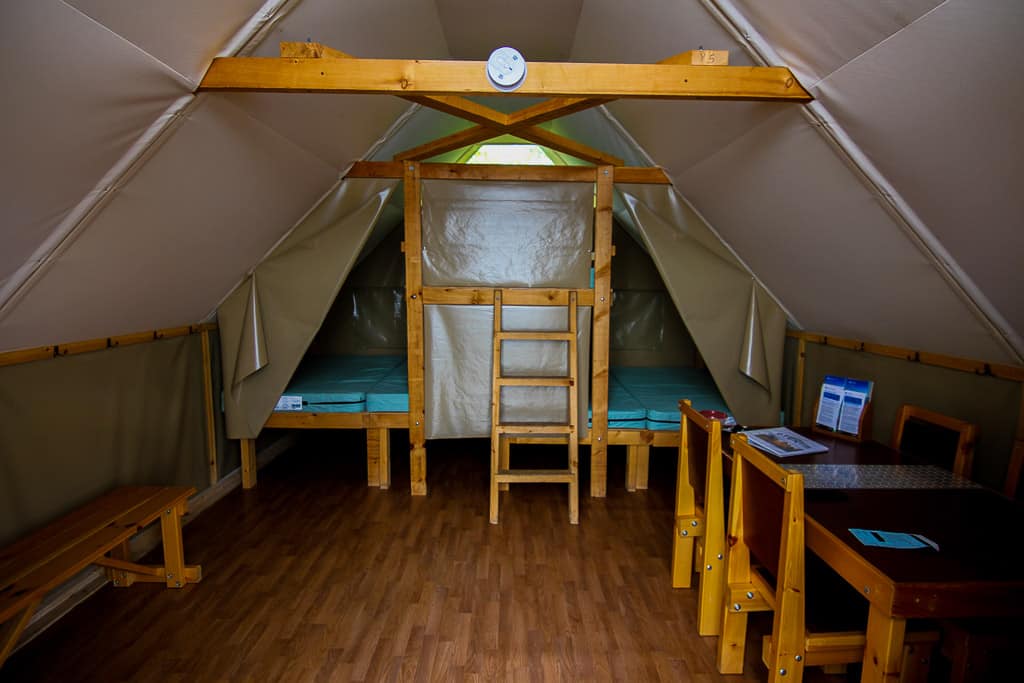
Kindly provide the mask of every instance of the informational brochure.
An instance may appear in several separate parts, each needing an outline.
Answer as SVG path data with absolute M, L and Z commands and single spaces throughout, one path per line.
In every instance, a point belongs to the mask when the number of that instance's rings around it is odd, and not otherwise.
M 843 399 L 839 414 L 838 431 L 856 435 L 859 431 L 860 421 L 871 392 L 871 381 L 847 378 L 843 392 Z
M 851 528 L 848 530 L 863 544 L 869 546 L 896 549 L 912 549 L 928 547 L 939 552 L 939 545 L 932 540 L 920 534 Z
M 826 375 L 821 388 L 818 405 L 818 412 L 815 420 L 817 424 L 833 431 L 837 429 L 843 398 L 843 394 L 846 381 L 845 377 Z
M 777 457 L 798 456 L 828 451 L 827 447 L 784 427 L 776 427 L 747 431 L 743 432 L 751 445 L 759 449 Z

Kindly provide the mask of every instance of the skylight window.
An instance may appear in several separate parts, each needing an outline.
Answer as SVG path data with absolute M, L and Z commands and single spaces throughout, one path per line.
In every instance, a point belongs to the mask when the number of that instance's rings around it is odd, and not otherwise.
M 495 164 L 518 165 L 555 165 L 555 161 L 540 146 L 532 144 L 482 144 L 465 162 L 469 164 Z

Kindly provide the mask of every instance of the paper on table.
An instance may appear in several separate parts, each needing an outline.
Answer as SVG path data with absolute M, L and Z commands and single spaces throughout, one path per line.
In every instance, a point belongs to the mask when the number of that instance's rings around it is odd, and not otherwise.
M 863 545 L 894 549 L 912 549 L 930 547 L 939 552 L 939 545 L 927 537 L 920 534 L 851 528 L 849 530 Z

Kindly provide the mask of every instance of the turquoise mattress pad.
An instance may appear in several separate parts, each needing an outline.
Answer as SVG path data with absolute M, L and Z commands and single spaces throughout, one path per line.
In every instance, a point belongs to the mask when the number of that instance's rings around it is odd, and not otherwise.
M 614 429 L 632 428 L 637 429 L 644 429 L 646 420 L 646 409 L 620 382 L 610 375 L 609 380 L 608 415 L 608 427 Z M 592 408 L 588 412 L 588 426 L 592 426 Z
M 366 411 L 371 412 L 392 412 L 407 413 L 409 409 L 408 380 L 408 374 L 407 359 L 402 358 L 401 363 L 394 368 L 366 394 Z
M 614 380 L 645 409 L 645 428 L 651 430 L 674 430 L 679 428 L 680 416 L 678 401 L 683 398 L 690 399 L 696 410 L 716 410 L 729 412 L 708 371 L 703 369 L 680 367 L 616 367 L 610 369 L 610 388 Z
M 367 410 L 367 396 L 397 368 L 405 364 L 405 356 L 312 356 L 305 359 L 297 370 L 283 395 L 301 397 L 303 411 L 316 412 L 363 412 Z

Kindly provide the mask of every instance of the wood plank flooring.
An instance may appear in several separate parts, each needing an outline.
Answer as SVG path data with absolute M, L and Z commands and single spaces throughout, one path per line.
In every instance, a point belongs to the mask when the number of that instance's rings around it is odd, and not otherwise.
M 0 680 L 23 681 L 493 681 L 606 680 L 696 682 L 764 680 L 758 643 L 751 639 L 745 676 L 720 677 L 714 669 L 714 639 L 696 637 L 694 591 L 669 587 L 675 457 L 670 451 L 658 449 L 651 458 L 651 490 L 628 494 L 624 491 L 624 451 L 611 450 L 608 498 L 580 497 L 580 526 L 568 524 L 565 485 L 519 485 L 503 495 L 500 526 L 488 524 L 487 441 L 448 441 L 429 444 L 429 496 L 409 496 L 407 459 L 396 455 L 393 487 L 385 491 L 366 487 L 364 438 L 360 432 L 305 433 L 300 445 L 263 470 L 256 490 L 233 492 L 184 529 L 186 560 L 203 565 L 204 581 L 175 592 L 150 583 L 123 589 L 105 588 L 11 658 L 0 672 Z

